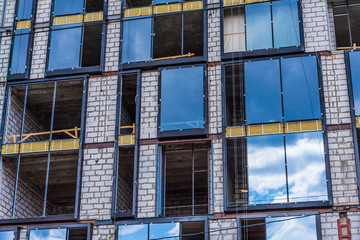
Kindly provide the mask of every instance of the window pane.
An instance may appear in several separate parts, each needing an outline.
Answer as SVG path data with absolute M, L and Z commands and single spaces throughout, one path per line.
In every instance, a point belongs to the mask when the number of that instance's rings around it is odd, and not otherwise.
M 244 8 L 242 7 L 240 8 L 236 8 L 224 9 L 224 51 L 225 53 L 232 52 L 245 51 L 245 19 Z
M 272 38 L 271 21 L 270 2 L 255 4 L 250 4 L 245 6 L 246 30 L 246 36 L 247 50 L 267 49 L 273 47 Z
M 16 17 L 17 20 L 21 20 L 30 19 L 32 14 L 33 2 L 33 0 L 18 0 L 18 6 Z
M 322 132 L 310 132 L 306 133 L 300 133 L 286 134 L 286 151 L 288 171 L 289 199 L 290 202 L 317 201 L 324 200 L 328 200 L 326 175 L 325 168 L 324 145 Z
M 140 224 L 138 225 L 120 225 L 118 228 L 118 240 L 148 240 L 148 225 L 146 224 Z
M 287 202 L 287 200 L 285 166 L 284 140 L 282 135 L 263 135 L 265 136 L 248 137 L 247 145 L 248 177 L 248 185 L 249 205 L 256 204 L 255 205 Z
M 311 240 L 318 240 L 317 235 L 316 220 L 315 216 L 311 216 L 305 217 L 293 216 L 295 217 L 284 217 L 266 218 L 266 240 L 289 240 L 287 239 L 295 240 L 304 240 L 302 239 Z
M 267 61 L 246 62 L 244 63 L 245 73 L 245 90 L 246 118 L 247 124 L 274 122 L 278 122 L 282 120 L 282 113 L 281 94 L 280 79 L 279 60 L 265 60 Z
M 79 13 L 83 12 L 83 7 L 84 1 L 82 0 L 55 0 L 54 7 L 54 16 L 63 15 L 68 15 L 72 14 Z
M 170 240 L 180 240 L 180 238 L 178 237 L 180 234 L 180 224 L 178 223 L 161 223 L 159 224 L 150 224 L 150 239 L 166 238 Z M 173 237 L 174 238 L 169 238 L 169 237 Z
M 150 59 L 151 43 L 151 18 L 144 19 L 127 21 L 124 21 L 123 24 L 124 30 L 123 35 L 122 58 L 122 62 L 126 62 L 143 61 Z
M 66 234 L 67 230 L 65 229 L 44 229 L 42 230 L 31 230 L 30 232 L 30 236 L 29 240 L 40 240 L 38 239 L 45 240 L 54 240 L 52 239 L 61 240 L 66 240 Z
M 51 70 L 59 69 L 78 68 L 80 64 L 80 52 L 81 50 L 80 45 L 81 41 L 82 29 L 80 24 L 68 24 L 66 25 L 62 25 L 58 26 L 58 25 L 52 27 L 53 30 L 51 34 L 51 39 L 49 57 L 49 65 L 48 69 Z M 78 28 L 62 29 L 65 28 L 74 27 L 78 26 L 80 27 Z
M 273 19 L 274 43 L 275 48 L 291 46 L 299 46 L 300 44 L 299 24 L 298 9 L 297 0 L 283 0 L 279 1 L 273 1 L 272 4 Z
M 358 46 L 360 45 L 360 20 L 359 22 L 360 16 L 360 6 L 358 5 L 354 5 L 356 6 L 349 6 L 349 13 L 351 30 L 352 44 L 356 43 L 357 47 Z
M 176 2 L 181 2 L 178 0 L 154 0 L 153 3 L 154 5 L 159 4 L 171 3 Z
M 14 232 L 15 231 L 1 231 L 0 234 L 0 240 L 13 240 L 15 235 Z
M 193 68 L 171 69 L 161 71 L 161 120 L 160 131 L 164 131 L 186 129 L 195 129 L 204 127 L 204 101 L 203 96 L 204 92 L 203 79 L 203 67 L 191 67 Z
M 30 29 L 22 29 L 20 30 L 16 30 L 16 35 L 14 36 L 11 63 L 11 74 L 20 74 L 25 73 L 26 67 L 26 63 L 28 51 L 29 35 Z M 24 35 L 19 35 L 22 34 Z
M 317 65 L 317 60 L 315 56 L 307 56 L 309 57 L 286 58 L 282 59 L 281 62 L 282 82 L 283 88 L 284 117 L 286 122 L 287 121 L 309 119 L 316 119 L 321 118 L 320 100 L 319 91 Z
M 360 115 L 360 90 L 359 92 L 360 86 L 360 52 L 351 52 L 349 53 L 350 65 L 351 75 L 353 94 L 355 111 L 355 115 L 357 116 Z
M 340 16 L 334 16 L 335 30 L 336 39 L 336 43 L 337 47 L 347 47 L 351 46 L 349 31 L 348 15 L 342 15 Z

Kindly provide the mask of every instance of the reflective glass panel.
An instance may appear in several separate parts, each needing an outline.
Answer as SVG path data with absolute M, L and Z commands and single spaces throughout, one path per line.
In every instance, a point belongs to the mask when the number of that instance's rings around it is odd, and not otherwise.
M 283 87 L 283 93 L 284 115 L 285 121 L 312 119 L 321 118 L 320 100 L 318 80 L 317 63 L 315 56 L 306 56 L 308 57 L 285 58 L 281 60 L 282 83 Z
M 14 231 L 1 231 L 0 234 L 0 240 L 13 240 L 15 235 Z
M 81 38 L 82 32 L 81 24 L 68 24 L 64 25 L 57 25 L 52 27 L 53 30 L 51 34 L 51 39 L 49 57 L 49 63 L 48 70 L 78 68 L 80 65 Z M 75 27 L 80 26 L 77 28 L 70 28 L 68 27 Z M 69 28 L 69 29 L 62 29 L 64 28 Z
M 21 30 L 16 30 L 13 42 L 13 46 L 11 62 L 11 69 L 10 73 L 13 74 L 21 74 L 25 73 L 27 56 L 28 52 L 29 36 L 30 29 L 19 29 Z
M 33 0 L 18 0 L 17 12 L 16 19 L 19 20 L 31 19 L 33 4 Z
M 302 239 L 311 240 L 317 240 L 316 218 L 313 216 L 303 217 L 295 216 L 293 217 L 282 217 L 266 218 L 266 240 L 287 240 L 289 239 L 294 240 L 304 240 Z
M 122 58 L 122 62 L 126 62 L 143 61 L 150 59 L 151 45 L 151 18 L 144 19 L 134 20 L 128 21 L 124 21 L 123 24 L 124 28 L 123 37 Z
M 355 115 L 360 115 L 360 52 L 350 52 L 349 54 L 350 66 L 351 74 L 352 86 L 354 103 L 355 111 Z
M 160 131 L 164 131 L 186 129 L 196 129 L 204 127 L 203 119 L 204 117 L 204 101 L 203 96 L 204 92 L 203 79 L 203 66 L 199 67 L 194 67 L 163 70 L 161 72 L 161 108 L 160 127 Z
M 136 225 L 120 225 L 118 228 L 118 240 L 148 240 L 148 224 L 140 224 Z
M 158 223 L 156 224 L 150 224 L 150 239 L 149 237 L 150 240 L 153 239 L 165 238 L 171 240 L 180 240 L 180 236 L 179 238 L 180 232 L 180 223 Z
M 284 140 L 282 135 L 264 135 L 260 136 L 256 136 L 248 137 L 247 143 L 248 183 L 248 187 L 249 205 L 254 205 L 287 202 L 287 200 L 285 166 Z
M 297 0 L 282 0 L 278 1 L 272 1 L 273 24 L 274 44 L 274 48 L 293 46 L 299 46 L 300 44 L 299 24 L 298 9 Z
M 245 100 L 246 118 L 247 124 L 274 122 L 278 122 L 282 120 L 282 113 L 281 94 L 280 79 L 279 60 L 265 60 L 267 61 L 246 62 L 244 63 L 245 73 Z
M 63 15 L 68 15 L 72 14 L 79 13 L 83 12 L 83 7 L 84 1 L 82 0 L 55 0 L 54 7 L 54 16 Z
M 323 136 L 322 132 L 310 132 L 304 133 L 298 133 L 286 134 L 286 149 L 288 177 L 289 199 L 290 202 L 317 201 L 328 200 L 325 162 Z
M 153 0 L 153 3 L 154 5 L 159 4 L 164 4 L 168 3 L 181 2 L 178 0 Z
M 266 2 L 267 3 L 252 4 L 246 5 L 245 8 L 246 32 L 246 40 L 247 50 L 267 49 L 273 47 L 272 38 L 271 20 L 270 3 Z
M 67 230 L 65 229 L 42 229 L 40 230 L 31 230 L 29 240 L 66 240 L 66 236 Z

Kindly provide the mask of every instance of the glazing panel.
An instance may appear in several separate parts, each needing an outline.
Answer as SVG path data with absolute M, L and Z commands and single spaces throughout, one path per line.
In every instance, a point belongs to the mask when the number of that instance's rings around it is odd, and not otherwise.
M 127 62 L 144 61 L 150 59 L 151 45 L 151 18 L 147 18 L 145 19 L 141 19 L 128 21 L 124 21 L 123 24 L 124 28 L 123 37 L 122 58 L 122 62 Z
M 286 150 L 288 173 L 289 202 L 317 201 L 328 200 L 326 172 L 324 150 L 323 136 L 322 132 L 308 132 L 306 133 L 300 133 L 286 134 L 285 138 L 286 140 Z
M 64 25 L 57 25 L 52 27 L 53 30 L 51 34 L 51 39 L 49 55 L 49 63 L 48 70 L 50 70 L 76 68 L 80 66 L 81 37 L 82 33 L 82 29 L 81 24 L 68 24 Z M 70 27 L 77 27 L 75 28 L 68 28 Z
M 355 114 L 356 116 L 360 115 L 360 52 L 351 52 L 349 53 L 350 65 L 351 75 L 353 94 L 354 104 L 355 110 Z
M 154 0 L 153 3 L 154 5 L 159 4 L 164 4 L 168 3 L 181 2 L 178 0 Z
M 149 230 L 150 236 L 150 240 L 153 239 L 158 239 L 165 238 L 171 240 L 180 240 L 179 234 L 180 236 L 180 223 L 158 223 L 156 224 L 150 224 L 150 232 Z
M 280 122 L 282 119 L 281 88 L 280 83 L 280 77 L 279 60 L 265 60 L 267 61 L 246 62 L 244 63 L 245 73 L 245 99 L 246 119 L 246 123 L 249 124 L 273 122 Z
M 13 74 L 21 74 L 25 73 L 26 69 L 26 63 L 28 51 L 29 37 L 29 31 L 31 29 L 21 29 L 15 31 L 15 34 L 13 42 L 13 46 L 11 62 L 11 68 L 10 73 Z
M 292 46 L 299 46 L 300 44 L 299 22 L 298 11 L 298 4 L 297 0 L 282 0 L 278 1 L 273 1 L 272 4 L 273 21 L 274 43 L 274 47 L 276 48 Z
M 227 53 L 232 52 L 245 51 L 245 15 L 243 6 L 234 8 L 224 9 L 224 52 Z
M 40 230 L 31 230 L 29 240 L 55 240 L 53 239 L 60 240 L 66 240 L 66 235 L 67 229 L 42 229 Z
M 204 92 L 203 79 L 203 66 L 199 67 L 194 67 L 163 70 L 161 72 L 161 108 L 160 127 L 160 131 L 165 131 L 187 129 L 198 129 L 204 127 L 204 100 L 203 96 Z
M 270 6 L 270 2 L 254 4 L 245 5 L 245 9 L 246 33 L 246 40 L 247 50 L 269 49 L 273 47 L 272 36 L 271 17 Z
M 82 0 L 55 0 L 54 7 L 54 16 L 64 15 L 68 15 L 78 13 L 82 13 L 83 11 L 84 5 L 84 1 Z
M 0 240 L 13 240 L 15 235 L 14 231 L 1 231 L 0 234 Z
M 33 4 L 33 0 L 18 0 L 18 4 L 17 9 L 16 19 L 19 20 L 31 19 L 32 15 Z
M 264 135 L 262 136 L 248 137 L 247 143 L 248 181 L 248 187 L 249 205 L 269 204 L 287 202 L 285 163 L 284 140 L 282 135 Z
M 118 240 L 148 240 L 148 224 L 140 224 L 136 225 L 122 225 L 118 226 Z
M 295 216 L 293 217 L 282 217 L 266 218 L 266 240 L 287 240 L 289 239 L 294 240 L 304 240 L 302 239 L 311 240 L 317 240 L 316 218 L 313 216 L 303 217 Z
M 306 56 L 308 57 L 285 58 L 281 60 L 282 83 L 283 87 L 283 93 L 284 115 L 285 121 L 312 119 L 316 119 L 321 118 L 320 100 L 318 78 L 317 63 L 316 56 Z

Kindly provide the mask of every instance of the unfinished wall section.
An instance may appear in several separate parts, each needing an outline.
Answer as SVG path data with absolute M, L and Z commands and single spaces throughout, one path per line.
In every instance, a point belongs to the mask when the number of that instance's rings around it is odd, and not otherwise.
M 329 50 L 329 41 L 328 26 L 327 15 L 326 0 L 302 0 L 303 21 L 304 33 L 305 51 L 307 52 L 324 51 Z
M 213 140 L 213 157 L 214 171 L 213 175 L 214 187 L 213 191 L 214 193 L 214 212 L 216 213 L 220 213 L 224 211 L 224 202 L 223 189 L 224 185 L 223 168 L 223 157 L 222 140 L 220 139 L 215 139 L 217 140 Z
M 144 218 L 155 217 L 155 202 L 156 194 L 155 196 L 156 182 L 156 145 L 141 145 L 140 148 L 139 166 L 138 185 L 138 218 Z
M 221 65 L 217 65 L 208 68 L 208 113 L 209 129 L 209 133 L 212 134 L 217 134 L 222 132 L 222 114 L 221 79 Z
M 114 71 L 118 71 L 119 59 L 120 37 L 120 25 L 121 25 L 119 21 L 115 22 L 110 22 L 107 26 L 106 46 L 105 53 L 105 72 Z M 119 3 L 120 5 L 120 1 L 116 1 Z M 117 3 L 113 3 L 111 4 L 115 4 Z
M 339 240 L 338 233 L 338 228 L 337 221 L 339 218 L 339 214 L 337 213 L 328 213 L 326 214 L 321 214 L 320 216 L 321 218 L 320 223 L 321 221 L 321 226 L 322 240 Z
M 50 29 L 47 27 L 40 27 L 42 28 L 37 28 L 35 29 L 34 40 L 32 56 L 31 62 L 30 77 L 32 79 L 44 78 L 47 52 L 47 48 L 48 40 L 49 33 L 47 31 Z
M 113 225 L 103 225 L 101 226 L 93 226 L 92 237 L 93 240 L 114 240 L 115 238 L 115 231 L 116 227 Z
M 208 62 L 216 62 L 221 60 L 221 56 L 220 27 L 220 9 L 215 9 L 213 10 L 209 10 L 208 13 Z M 212 0 L 207 3 L 210 4 L 219 4 L 219 0 Z
M 235 219 L 219 219 L 215 220 L 209 220 L 210 222 L 210 231 L 214 231 L 210 233 L 210 239 L 213 240 L 236 240 L 237 238 L 237 228 L 236 230 L 237 224 L 237 220 Z M 218 231 L 221 229 L 227 229 L 229 228 L 233 228 L 234 229 Z
M 86 122 L 86 132 L 85 143 L 94 143 L 113 142 L 115 139 L 115 125 L 116 111 L 117 89 L 117 80 L 118 78 L 116 74 L 115 76 L 101 77 L 97 77 L 89 78 L 88 93 L 87 111 Z
M 140 139 L 146 139 L 157 138 L 157 128 L 158 106 L 158 70 L 154 71 L 147 71 L 140 73 L 142 74 L 141 78 L 142 82 L 141 89 L 141 110 L 140 119 L 141 124 L 140 129 Z
M 85 149 L 84 153 L 82 179 L 81 205 L 80 210 L 80 219 L 83 220 L 89 219 L 104 220 L 109 220 L 111 217 L 112 189 L 113 179 L 114 148 L 115 147 L 105 148 Z

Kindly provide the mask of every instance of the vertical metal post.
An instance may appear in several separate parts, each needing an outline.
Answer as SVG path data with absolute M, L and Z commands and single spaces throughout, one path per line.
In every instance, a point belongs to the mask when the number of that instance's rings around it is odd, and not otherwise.
M 194 170 L 195 172 L 194 159 L 194 146 L 192 142 L 192 215 L 194 215 L 195 208 L 194 210 L 195 203 L 195 180 L 194 177 L 195 179 L 195 174 Z

